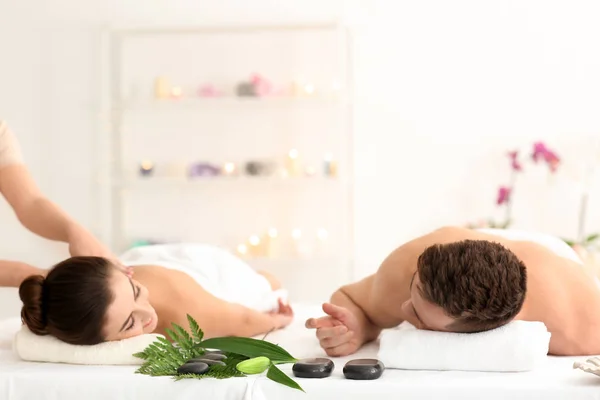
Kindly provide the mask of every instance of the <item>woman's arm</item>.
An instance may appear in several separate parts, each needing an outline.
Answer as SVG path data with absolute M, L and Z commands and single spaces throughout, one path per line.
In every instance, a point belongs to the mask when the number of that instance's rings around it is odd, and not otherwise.
M 159 314 L 159 321 L 165 324 L 162 330 L 172 321 L 183 327 L 188 327 L 186 314 L 190 314 L 198 323 L 204 333 L 206 338 L 227 336 L 250 337 L 260 335 L 287 326 L 293 320 L 293 315 L 289 307 L 282 308 L 281 312 L 265 313 L 257 311 L 239 304 L 225 301 L 214 296 L 199 286 L 193 290 L 193 302 L 189 297 L 180 293 L 190 293 L 183 288 L 175 300 L 172 295 L 166 306 L 174 312 L 161 312 L 160 307 L 156 309 Z

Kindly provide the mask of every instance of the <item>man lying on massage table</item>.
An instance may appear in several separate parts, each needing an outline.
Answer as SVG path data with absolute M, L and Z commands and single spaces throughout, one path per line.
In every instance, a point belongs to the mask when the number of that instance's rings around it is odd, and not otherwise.
M 172 244 L 140 247 L 130 250 L 121 257 L 121 263 L 135 269 L 135 279 L 129 277 L 120 267 L 107 259 L 99 257 L 73 257 L 58 264 L 49 271 L 47 276 L 33 275 L 24 280 L 19 287 L 19 294 L 23 303 L 22 319 L 33 333 L 41 335 L 49 334 L 69 344 L 90 345 L 156 332 L 164 335 L 171 323 L 187 326 L 187 313 L 200 323 L 206 337 L 223 336 L 254 336 L 284 327 L 292 321 L 293 315 L 291 308 L 283 303 L 284 292 L 279 282 L 269 274 L 255 271 L 241 260 L 224 250 L 211 246 L 195 244 Z
M 493 329 L 515 320 L 542 321 L 551 333 L 549 353 L 553 355 L 600 355 L 600 290 L 595 280 L 576 262 L 558 255 L 547 247 L 522 237 L 514 240 L 504 231 L 485 232 L 448 226 L 415 239 L 399 247 L 386 258 L 376 273 L 358 282 L 341 287 L 322 308 L 328 316 L 308 319 L 305 326 L 315 329 L 322 348 L 331 356 L 344 356 L 354 353 L 364 344 L 377 338 L 382 329 L 396 327 L 405 320 L 420 329 L 469 333 Z

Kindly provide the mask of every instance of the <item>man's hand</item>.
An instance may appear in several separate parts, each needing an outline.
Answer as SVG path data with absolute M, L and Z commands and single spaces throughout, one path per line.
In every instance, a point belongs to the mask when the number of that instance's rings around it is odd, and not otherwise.
M 120 261 L 103 245 L 92 235 L 88 232 L 82 229 L 76 229 L 69 233 L 69 251 L 72 256 L 93 256 L 106 258 L 120 268 L 131 278 L 133 275 L 133 268 L 122 265 Z
M 323 304 L 323 311 L 328 315 L 317 319 L 313 318 L 307 320 L 305 326 L 310 329 L 316 329 L 316 335 L 322 348 L 324 349 L 327 355 L 335 357 L 349 355 L 354 353 L 363 345 L 361 329 L 358 320 L 348 309 L 328 303 Z

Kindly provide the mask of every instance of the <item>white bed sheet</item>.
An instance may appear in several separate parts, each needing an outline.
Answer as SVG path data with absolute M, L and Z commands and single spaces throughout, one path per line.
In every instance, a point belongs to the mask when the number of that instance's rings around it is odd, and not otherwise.
M 336 397 L 346 399 L 462 399 L 541 399 L 548 400 L 557 399 L 600 400 L 600 378 L 571 368 L 574 361 L 588 357 L 548 357 L 547 365 L 535 371 L 520 373 L 489 373 L 446 371 L 404 371 L 387 369 L 379 380 L 371 381 L 350 381 L 343 378 L 342 370 L 345 362 L 353 358 L 374 358 L 377 354 L 377 344 L 370 344 L 351 357 L 335 358 L 335 369 L 331 377 L 323 379 L 297 379 L 307 393 L 302 393 L 277 384 L 263 377 L 254 377 L 219 380 L 214 379 L 173 381 L 170 377 L 151 377 L 134 374 L 135 367 L 97 366 L 80 366 L 21 362 L 11 351 L 12 337 L 19 327 L 19 320 L 13 319 L 0 322 L 0 400 L 40 399 L 87 400 L 116 398 L 121 399 L 213 399 L 240 400 L 315 399 L 330 400 Z M 322 314 L 318 306 L 295 306 L 297 318 L 294 323 L 284 330 L 271 334 L 267 339 L 283 346 L 298 358 L 324 356 L 312 332 L 302 327 L 307 316 L 318 316 Z M 291 374 L 291 365 L 284 365 L 280 367 Z

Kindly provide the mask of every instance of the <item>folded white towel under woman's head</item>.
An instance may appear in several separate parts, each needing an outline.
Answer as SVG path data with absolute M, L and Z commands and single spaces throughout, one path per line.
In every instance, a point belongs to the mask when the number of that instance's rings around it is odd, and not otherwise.
M 94 365 L 141 365 L 144 361 L 132 355 L 142 351 L 162 335 L 154 334 L 145 334 L 118 341 L 113 341 L 87 346 L 67 344 L 50 335 L 40 336 L 31 332 L 25 325 L 15 335 L 13 343 L 13 350 L 20 358 L 26 361 Z
M 513 321 L 497 329 L 479 333 L 454 333 L 419 330 L 406 322 L 395 329 L 383 332 L 380 341 L 379 359 L 389 368 L 420 370 L 451 370 L 512 372 L 532 370 L 546 360 L 551 336 L 543 322 Z

